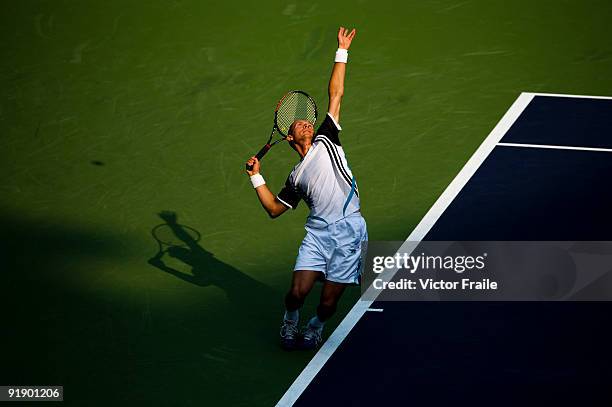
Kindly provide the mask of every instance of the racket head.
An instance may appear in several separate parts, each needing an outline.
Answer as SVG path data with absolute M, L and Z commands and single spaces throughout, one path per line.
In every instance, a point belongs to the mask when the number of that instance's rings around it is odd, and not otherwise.
M 314 99 L 305 92 L 300 90 L 292 90 L 283 96 L 277 105 L 275 112 L 275 129 L 285 138 L 288 134 L 291 126 L 295 120 L 306 120 L 310 122 L 314 125 L 317 119 L 318 111 Z

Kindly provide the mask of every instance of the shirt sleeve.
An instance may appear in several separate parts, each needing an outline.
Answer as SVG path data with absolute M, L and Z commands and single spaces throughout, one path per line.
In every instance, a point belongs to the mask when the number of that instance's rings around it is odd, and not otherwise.
M 323 135 L 327 137 L 335 144 L 339 146 L 341 145 L 339 137 L 339 133 L 341 129 L 340 125 L 334 120 L 330 113 L 327 113 L 325 119 L 318 129 L 317 131 L 317 135 Z
M 290 177 L 288 177 L 285 184 L 283 188 L 279 193 L 276 198 L 284 205 L 292 209 L 296 208 L 300 200 L 300 197 L 295 187 L 291 181 Z

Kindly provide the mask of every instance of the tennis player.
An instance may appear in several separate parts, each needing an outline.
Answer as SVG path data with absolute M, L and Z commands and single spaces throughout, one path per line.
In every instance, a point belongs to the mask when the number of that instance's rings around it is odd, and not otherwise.
M 287 138 L 290 145 L 300 156 L 300 161 L 293 169 L 277 197 L 268 189 L 260 172 L 260 164 L 256 157 L 251 157 L 247 162 L 253 169 L 247 170 L 261 204 L 272 219 L 278 217 L 290 208 L 295 209 L 300 200 L 304 200 L 310 210 L 305 227 L 306 235 L 300 247 L 295 265 L 291 287 L 285 298 L 285 311 L 280 333 L 282 346 L 287 349 L 316 349 L 321 343 L 324 324 L 335 312 L 338 301 L 347 285 L 360 283 L 361 249 L 367 238 L 366 222 L 360 213 L 359 195 L 356 182 L 346 160 L 339 136 L 340 107 L 344 89 L 345 72 L 349 48 L 356 32 L 340 27 L 338 34 L 338 47 L 328 88 L 329 96 L 328 113 L 315 134 L 313 123 L 306 120 L 296 120 L 290 127 Z M 324 280 L 320 301 L 315 315 L 309 320 L 300 337 L 298 329 L 300 309 L 316 280 Z

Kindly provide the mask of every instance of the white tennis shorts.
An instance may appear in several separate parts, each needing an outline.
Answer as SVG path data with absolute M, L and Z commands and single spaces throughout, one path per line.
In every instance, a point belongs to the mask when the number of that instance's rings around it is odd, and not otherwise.
M 363 252 L 366 246 L 368 237 L 365 219 L 361 215 L 359 211 L 330 224 L 319 218 L 309 218 L 305 227 L 306 235 L 299 249 L 294 271 L 306 270 L 311 271 L 317 271 L 323 273 L 326 280 L 340 283 L 353 284 L 359 284 Z

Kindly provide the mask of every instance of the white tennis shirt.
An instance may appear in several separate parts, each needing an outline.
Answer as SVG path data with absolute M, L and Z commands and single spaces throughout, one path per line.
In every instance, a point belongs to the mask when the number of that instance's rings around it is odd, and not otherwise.
M 360 210 L 360 204 L 357 186 L 339 139 L 340 126 L 328 112 L 325 119 L 318 129 L 312 145 L 305 156 L 293 169 L 288 177 L 284 187 L 277 196 L 278 200 L 287 207 L 294 209 L 302 198 L 310 209 L 309 219 L 322 220 L 329 224 Z

